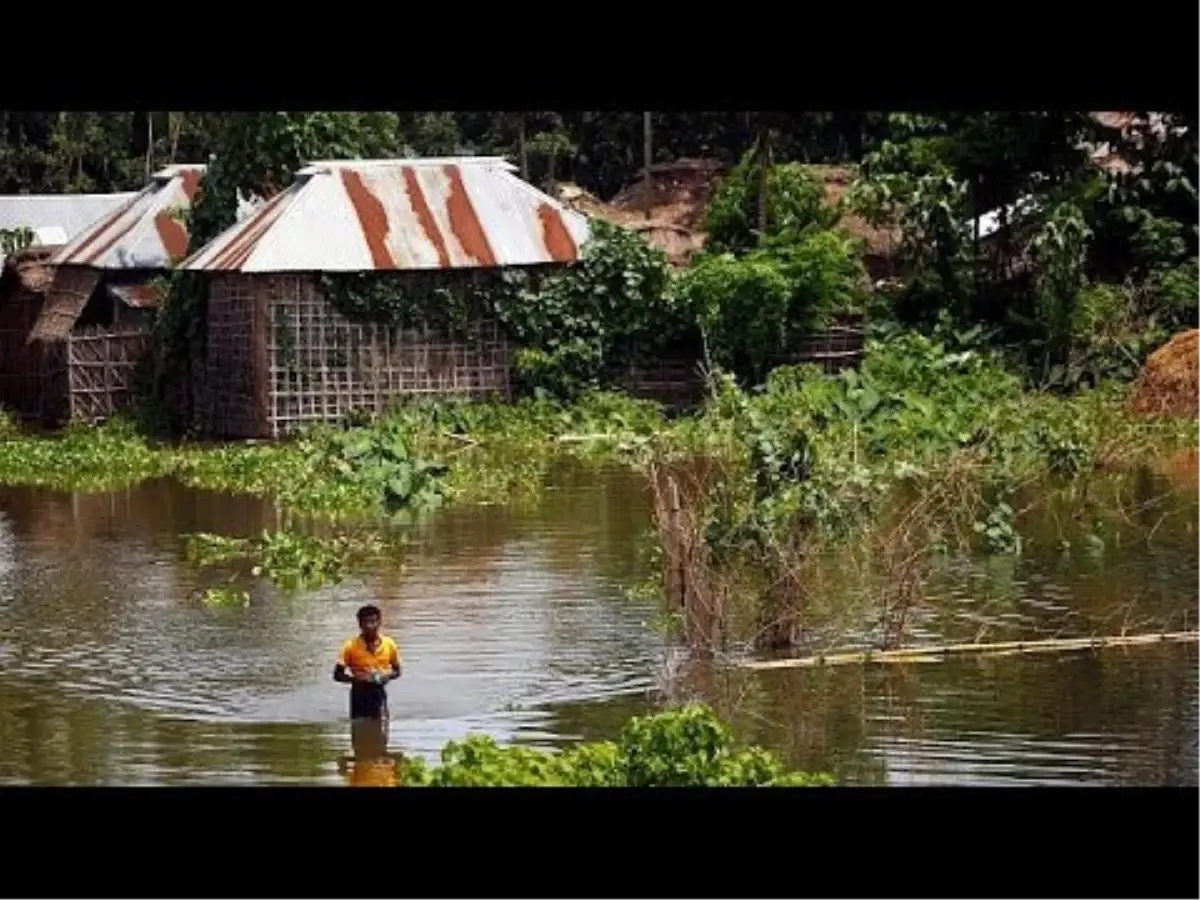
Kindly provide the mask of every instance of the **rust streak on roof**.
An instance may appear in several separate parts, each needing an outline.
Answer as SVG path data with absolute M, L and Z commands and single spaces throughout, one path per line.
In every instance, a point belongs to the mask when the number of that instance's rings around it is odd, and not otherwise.
M 256 229 L 246 234 L 238 246 L 230 249 L 232 254 L 228 257 L 230 265 L 236 268 L 244 264 L 249 257 L 254 251 L 269 226 L 267 223 L 261 223 Z
M 576 257 L 578 248 L 562 220 L 560 213 L 555 208 L 544 202 L 538 205 L 538 214 L 542 227 L 544 244 L 555 262 L 572 262 Z
M 205 268 L 215 268 L 236 267 L 230 263 L 236 257 L 238 261 L 235 265 L 241 265 L 253 250 L 254 246 L 265 231 L 263 220 L 272 209 L 279 204 L 285 195 L 281 193 L 277 195 L 261 207 L 246 223 L 241 236 L 234 240 L 219 253 Z
M 79 245 L 74 254 L 78 258 L 104 234 L 108 223 L 116 220 L 128 210 L 139 199 L 135 197 L 112 213 L 107 217 L 104 224 L 99 225 L 88 238 Z
M 413 209 L 427 237 L 436 248 L 440 267 L 444 269 L 450 268 L 449 254 L 444 239 L 439 230 L 417 180 L 415 173 L 411 167 L 404 167 L 403 174 L 406 191 Z
M 496 258 L 485 232 L 466 192 L 458 166 L 446 165 L 443 170 L 448 180 L 450 189 L 447 201 L 447 211 L 452 231 L 465 251 L 483 266 L 496 266 Z
M 180 259 L 186 256 L 189 239 L 186 231 L 180 222 L 169 212 L 160 212 L 155 217 L 155 226 L 159 236 L 168 255 L 171 259 Z
M 343 184 L 357 216 L 374 264 L 376 268 L 385 269 L 394 267 L 394 262 L 386 242 L 389 227 L 386 213 L 381 202 L 368 188 L 358 172 L 344 168 L 340 173 Z
M 106 242 L 101 245 L 88 256 L 81 260 L 81 264 L 90 265 L 98 259 L 119 241 L 132 231 L 141 221 L 141 215 L 133 218 L 130 222 L 117 232 Z M 114 224 L 119 217 L 115 216 L 110 220 L 109 225 Z M 79 253 L 73 255 L 78 259 Z
M 155 287 L 152 283 L 137 283 L 126 285 L 113 285 L 108 289 L 127 305 L 133 308 L 148 309 L 156 307 L 158 303 L 158 297 Z
M 199 169 L 185 169 L 180 174 L 182 191 L 185 195 L 189 204 L 193 202 L 200 184 L 201 179 L 203 172 Z

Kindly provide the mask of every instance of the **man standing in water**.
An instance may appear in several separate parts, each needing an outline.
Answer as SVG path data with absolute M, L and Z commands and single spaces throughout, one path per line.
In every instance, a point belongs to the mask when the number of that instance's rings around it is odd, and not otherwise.
M 396 785 L 395 766 L 387 758 L 389 713 L 385 685 L 401 676 L 401 657 L 396 643 L 390 638 L 380 634 L 381 612 L 377 606 L 367 605 L 358 610 L 359 635 L 347 641 L 343 646 L 333 672 L 334 681 L 350 684 L 351 741 L 354 761 L 349 780 L 352 786 L 392 786 Z
M 375 730 L 386 737 L 389 715 L 386 685 L 401 675 L 402 665 L 398 646 L 391 638 L 380 634 L 381 613 L 378 607 L 367 604 L 356 613 L 361 634 L 345 642 L 333 671 L 334 681 L 350 684 L 350 714 L 353 733 Z

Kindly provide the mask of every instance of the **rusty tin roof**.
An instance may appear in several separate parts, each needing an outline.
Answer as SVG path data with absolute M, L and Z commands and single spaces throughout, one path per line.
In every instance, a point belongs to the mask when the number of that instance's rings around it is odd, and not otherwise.
M 107 291 L 128 307 L 140 309 L 152 309 L 158 306 L 158 296 L 153 282 L 146 281 L 120 285 L 107 285 Z
M 104 194 L 18 195 L 0 196 L 0 230 L 27 228 L 34 230 L 41 228 L 60 227 L 69 239 L 97 221 L 101 217 L 126 204 L 137 195 L 133 192 Z
M 181 214 L 189 210 L 206 166 L 185 164 L 170 166 L 156 173 L 150 183 L 130 200 L 72 238 L 51 260 L 52 265 L 70 265 L 104 269 L 168 269 L 187 255 L 188 234 Z
M 589 234 L 587 219 L 518 178 L 512 165 L 497 157 L 464 157 L 458 158 L 333 161 L 312 163 L 298 172 L 296 182 L 198 251 L 182 265 L 186 270 L 254 273 L 301 271 L 383 271 L 520 266 L 575 262 Z

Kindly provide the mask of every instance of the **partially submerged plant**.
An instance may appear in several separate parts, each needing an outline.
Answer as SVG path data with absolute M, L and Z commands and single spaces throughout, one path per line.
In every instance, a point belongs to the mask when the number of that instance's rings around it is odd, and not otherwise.
M 758 747 L 736 748 L 730 731 L 707 706 L 693 705 L 631 720 L 622 731 L 618 741 L 580 744 L 555 753 L 520 747 L 502 747 L 489 737 L 474 735 L 461 742 L 451 742 L 443 749 L 440 766 L 430 767 L 419 760 L 405 761 L 402 783 L 407 786 L 432 787 L 475 786 L 664 787 L 832 786 L 832 776 L 789 771 L 776 756 Z
M 188 561 L 197 566 L 210 567 L 237 563 L 249 565 L 249 574 L 267 579 L 287 593 L 314 590 L 326 585 L 339 583 L 354 569 L 380 557 L 389 547 L 378 534 L 368 533 L 321 538 L 285 531 L 265 532 L 255 539 L 235 538 L 204 533 L 190 535 L 187 540 L 186 551 Z

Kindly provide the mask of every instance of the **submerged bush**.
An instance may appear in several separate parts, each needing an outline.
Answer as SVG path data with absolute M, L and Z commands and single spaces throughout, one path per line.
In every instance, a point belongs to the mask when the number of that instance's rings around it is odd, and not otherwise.
M 589 390 L 571 404 L 544 397 L 523 399 L 517 403 L 448 401 L 403 403 L 381 417 L 357 416 L 342 426 L 322 425 L 280 442 L 174 446 L 150 443 L 130 422 L 120 418 L 98 427 L 78 425 L 59 436 L 36 436 L 23 432 L 10 420 L 0 447 L 0 484 L 18 484 L 87 492 L 123 489 L 155 477 L 169 476 L 192 488 L 275 498 L 288 513 L 325 518 L 410 519 L 446 502 L 518 502 L 538 496 L 556 459 L 602 460 L 619 458 L 621 452 L 665 427 L 664 411 L 658 404 L 613 393 Z
M 490 737 L 472 736 L 461 742 L 451 742 L 443 749 L 440 766 L 430 767 L 417 759 L 405 762 L 403 783 L 410 786 L 440 787 L 465 786 L 664 787 L 832 786 L 831 776 L 789 772 L 775 756 L 759 748 L 736 748 L 729 729 L 705 706 L 695 705 L 630 720 L 617 741 L 581 744 L 556 753 L 520 747 L 501 747 Z
M 0 441 L 0 483 L 38 486 L 59 490 L 104 491 L 121 489 L 142 481 L 169 473 L 172 466 L 169 455 L 152 446 L 125 419 L 115 419 L 99 427 L 72 425 L 62 437 L 51 439 L 18 433 Z
M 849 595 L 866 602 L 863 615 L 880 615 L 885 645 L 901 641 L 904 622 L 936 560 L 952 552 L 1022 553 L 1021 518 L 1030 508 L 1013 499 L 1021 491 L 1042 503 L 1067 490 L 1088 517 L 1106 515 L 1077 485 L 1112 468 L 1128 469 L 1197 442 L 1197 423 L 1134 420 L 1126 409 L 1127 388 L 1115 384 L 1069 396 L 1023 391 L 1021 378 L 976 334 L 943 330 L 932 335 L 897 331 L 871 340 L 863 368 L 829 377 L 805 367 L 776 369 L 761 390 L 745 391 L 728 379 L 718 379 L 711 402 L 699 417 L 676 425 L 642 458 L 654 493 L 659 542 L 673 580 L 660 582 L 674 608 L 684 607 L 684 629 L 702 646 L 752 640 L 765 648 L 794 644 L 802 632 L 820 630 L 827 618 L 850 614 Z M 823 594 L 816 560 L 833 558 L 859 574 L 850 590 L 837 600 Z
M 249 564 L 251 576 L 266 578 L 287 593 L 317 589 L 328 584 L 338 584 L 357 566 L 378 558 L 387 548 L 387 542 L 377 534 L 338 535 L 330 537 L 320 537 L 288 531 L 263 532 L 258 538 L 243 539 L 205 533 L 189 535 L 186 544 L 186 555 L 189 562 L 202 568 L 235 563 Z M 240 595 L 212 590 L 209 595 L 210 602 L 228 602 L 229 597 Z

